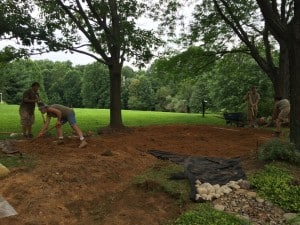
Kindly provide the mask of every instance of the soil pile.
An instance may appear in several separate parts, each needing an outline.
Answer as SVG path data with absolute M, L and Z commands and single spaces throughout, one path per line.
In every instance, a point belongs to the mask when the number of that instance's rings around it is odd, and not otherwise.
M 178 207 L 175 200 L 162 193 L 150 193 L 132 184 L 132 178 L 149 168 L 159 164 L 161 160 L 147 153 L 150 149 L 162 150 L 184 155 L 207 157 L 222 157 L 227 158 L 240 157 L 244 172 L 247 174 L 264 166 L 254 158 L 258 147 L 266 141 L 272 138 L 270 131 L 229 126 L 201 126 L 179 125 L 177 126 L 157 126 L 132 128 L 123 133 L 121 132 L 99 135 L 93 135 L 87 138 L 88 148 L 78 149 L 78 139 L 74 137 L 66 138 L 64 145 L 57 145 L 54 137 L 41 138 L 31 142 L 27 140 L 16 142 L 15 147 L 25 156 L 35 156 L 38 165 L 31 169 L 17 168 L 11 171 L 10 175 L 0 180 L 0 193 L 17 211 L 18 215 L 0 219 L 0 224 L 21 225 L 61 224 L 76 225 L 96 224 L 109 225 L 140 225 L 145 224 L 158 225 L 175 218 L 186 209 Z

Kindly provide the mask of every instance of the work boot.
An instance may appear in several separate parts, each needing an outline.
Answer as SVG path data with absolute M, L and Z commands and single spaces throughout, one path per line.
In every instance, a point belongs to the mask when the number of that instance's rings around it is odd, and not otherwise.
M 87 146 L 87 142 L 84 140 L 82 140 L 80 146 L 79 144 L 79 148 L 85 148 Z

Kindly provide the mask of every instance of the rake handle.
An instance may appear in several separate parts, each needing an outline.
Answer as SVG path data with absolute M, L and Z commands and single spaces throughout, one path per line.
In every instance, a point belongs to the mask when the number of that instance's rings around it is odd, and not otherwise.
M 53 126 L 45 131 L 45 133 L 48 132 L 56 127 L 56 125 Z M 41 137 L 38 136 L 34 138 L 29 142 L 32 142 L 38 139 L 39 138 Z

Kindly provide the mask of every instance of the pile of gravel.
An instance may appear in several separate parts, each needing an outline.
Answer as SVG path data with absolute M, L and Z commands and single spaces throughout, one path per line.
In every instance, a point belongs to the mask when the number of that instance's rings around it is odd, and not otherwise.
M 257 193 L 251 190 L 242 189 L 238 189 L 228 194 L 224 195 L 219 198 L 212 201 L 213 207 L 218 210 L 233 214 L 250 222 L 255 225 L 279 225 L 286 224 L 286 220 L 291 219 L 297 215 L 293 213 L 286 213 L 281 209 L 270 202 L 263 199 L 258 196 Z

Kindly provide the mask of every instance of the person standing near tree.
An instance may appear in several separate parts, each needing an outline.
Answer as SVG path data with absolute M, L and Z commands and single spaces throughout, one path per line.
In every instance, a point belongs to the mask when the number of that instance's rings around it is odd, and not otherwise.
M 76 122 L 75 113 L 73 109 L 63 105 L 57 104 L 55 104 L 48 106 L 41 102 L 37 104 L 42 114 L 47 114 L 46 120 L 42 129 L 39 133 L 38 137 L 40 137 L 44 135 L 44 134 L 47 130 L 50 123 L 50 121 L 52 117 L 57 118 L 56 125 L 55 125 L 57 133 L 58 139 L 57 145 L 58 144 L 63 144 L 64 142 L 62 127 L 62 125 L 68 122 L 71 127 L 76 133 L 78 135 L 81 142 L 79 146 L 79 148 L 85 148 L 87 145 L 87 143 L 80 128 L 77 126 Z
M 258 103 L 260 99 L 260 95 L 257 91 L 257 88 L 254 86 L 252 86 L 250 91 L 246 92 L 248 93 L 244 96 L 244 101 L 248 102 L 247 103 L 247 118 L 248 122 L 251 127 L 255 127 L 256 125 L 256 120 L 258 109 Z
M 273 136 L 278 137 L 280 136 L 281 132 L 281 127 L 282 123 L 289 123 L 290 111 L 290 103 L 288 99 L 282 99 L 282 97 L 275 97 L 274 100 L 274 107 L 273 111 L 272 120 L 275 121 L 276 125 L 276 129 L 273 135 Z
M 32 129 L 32 125 L 34 124 L 35 118 L 34 114 L 35 108 L 35 104 L 40 101 L 39 100 L 39 94 L 38 92 L 40 85 L 38 82 L 34 82 L 33 84 L 32 82 L 31 88 L 27 90 L 23 93 L 22 101 L 19 108 L 20 119 L 22 128 L 23 137 L 26 138 L 33 138 Z

